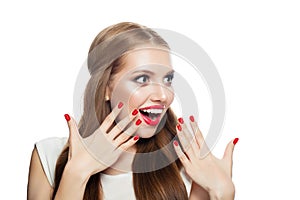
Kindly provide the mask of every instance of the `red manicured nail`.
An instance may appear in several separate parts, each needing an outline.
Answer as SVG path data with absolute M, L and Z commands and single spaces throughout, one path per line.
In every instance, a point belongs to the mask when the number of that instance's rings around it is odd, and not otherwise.
M 118 107 L 119 109 L 122 108 L 123 104 L 122 102 L 119 102 Z
M 139 125 L 140 125 L 142 121 L 139 119 L 138 119 L 135 124 L 138 126 Z
M 183 118 L 179 118 L 178 120 L 182 125 L 184 122 Z
M 178 146 L 178 143 L 175 139 L 173 143 L 175 146 Z
M 65 114 L 64 116 L 67 121 L 70 121 L 71 118 L 70 117 L 68 114 Z
M 189 117 L 191 122 L 192 122 L 196 121 L 194 120 L 194 116 L 192 115 Z
M 137 141 L 139 138 L 139 137 L 137 134 L 136 137 L 135 135 L 133 139 L 135 140 L 133 141 Z
M 180 132 L 181 130 L 182 132 L 182 128 L 180 124 L 179 125 L 178 123 L 177 128 Z
M 136 108 L 132 113 L 133 117 L 134 116 L 138 114 L 138 110 Z
M 233 144 L 236 145 L 236 144 L 239 140 L 239 138 L 235 138 L 233 141 Z

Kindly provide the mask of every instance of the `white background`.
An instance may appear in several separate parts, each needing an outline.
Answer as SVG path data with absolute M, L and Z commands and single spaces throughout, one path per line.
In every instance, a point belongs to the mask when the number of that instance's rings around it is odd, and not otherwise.
M 298 195 L 300 174 L 298 135 L 300 131 L 299 125 L 300 101 L 299 89 L 300 45 L 300 7 L 296 1 L 196 1 L 176 3 L 172 1 L 86 1 L 77 2 L 71 1 L 22 1 L 1 1 L 0 8 L 1 31 L 0 44 L 1 57 L 0 80 L 1 101 L 0 105 L 1 141 L 0 149 L 1 155 L 1 198 L 10 199 L 26 199 L 26 193 L 28 169 L 31 152 L 36 141 L 52 136 L 64 137 L 69 134 L 63 114 L 72 113 L 73 89 L 77 74 L 86 56 L 90 44 L 95 35 L 106 26 L 123 21 L 132 21 L 151 27 L 170 29 L 183 34 L 197 42 L 209 55 L 216 65 L 224 84 L 226 96 L 226 120 L 221 137 L 214 151 L 217 156 L 221 156 L 227 142 L 235 137 L 241 138 L 235 148 L 233 178 L 236 188 L 236 199 L 296 199 Z

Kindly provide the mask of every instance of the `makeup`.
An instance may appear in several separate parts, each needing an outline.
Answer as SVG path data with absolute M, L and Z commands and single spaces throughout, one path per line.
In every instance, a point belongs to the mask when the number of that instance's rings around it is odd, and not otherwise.
M 145 123 L 151 126 L 155 126 L 160 122 L 161 114 L 163 113 L 165 106 L 161 105 L 151 105 L 153 106 L 149 106 L 142 108 L 139 109 L 139 110 L 143 119 Z
M 145 49 L 134 50 L 126 55 L 122 60 L 123 64 L 121 70 L 114 74 L 110 83 L 107 93 L 110 94 L 110 99 L 111 107 L 113 107 L 120 102 L 124 103 L 122 110 L 118 115 L 115 121 L 117 123 L 129 115 L 139 118 L 142 121 L 135 133 L 141 138 L 149 138 L 156 134 L 166 123 L 165 115 L 174 98 L 174 93 L 172 85 L 172 82 L 174 71 L 171 64 L 169 54 L 167 51 L 162 51 L 158 49 L 147 48 Z

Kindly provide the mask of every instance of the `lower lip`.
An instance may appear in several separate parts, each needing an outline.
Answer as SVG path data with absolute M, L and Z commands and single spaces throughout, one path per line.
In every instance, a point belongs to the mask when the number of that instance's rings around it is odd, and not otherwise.
M 159 116 L 154 120 L 153 120 L 150 118 L 142 114 L 141 115 L 146 124 L 150 125 L 151 126 L 155 126 L 159 123 L 160 119 L 160 116 Z

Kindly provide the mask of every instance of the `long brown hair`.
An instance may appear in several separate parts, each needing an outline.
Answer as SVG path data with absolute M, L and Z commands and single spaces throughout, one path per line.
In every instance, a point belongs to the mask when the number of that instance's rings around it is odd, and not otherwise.
M 83 114 L 79 123 L 79 131 L 83 138 L 91 135 L 104 120 L 111 111 L 110 103 L 105 100 L 105 95 L 106 87 L 109 83 L 114 75 L 119 71 L 122 65 L 122 55 L 142 44 L 151 44 L 169 49 L 168 44 L 153 30 L 135 23 L 123 22 L 106 28 L 98 34 L 92 43 L 89 51 L 88 60 L 88 67 L 91 77 L 86 87 L 84 97 L 84 107 Z M 188 199 L 186 189 L 180 174 L 181 164 L 178 160 L 174 162 L 168 162 L 174 160 L 175 155 L 174 148 L 169 148 L 158 155 L 151 158 L 146 159 L 140 156 L 135 156 L 133 163 L 133 169 L 137 168 L 141 169 L 146 163 L 151 163 L 154 167 L 161 164 L 162 159 L 167 163 L 171 163 L 160 169 L 143 173 L 133 173 L 133 183 L 136 199 L 141 200 L 155 200 L 159 199 L 168 200 L 184 200 Z M 166 111 L 166 122 L 163 128 L 155 135 L 149 139 L 141 139 L 136 143 L 137 153 L 145 153 L 154 152 L 161 149 L 170 143 L 176 135 L 176 117 L 170 108 Z M 100 172 L 91 176 L 86 186 L 83 200 L 103 200 L 103 193 L 100 178 Z M 56 166 L 53 192 L 52 199 L 54 199 L 59 186 L 63 171 L 68 159 L 68 154 L 69 148 L 67 147 L 58 158 Z

